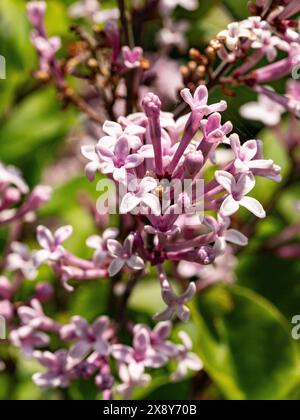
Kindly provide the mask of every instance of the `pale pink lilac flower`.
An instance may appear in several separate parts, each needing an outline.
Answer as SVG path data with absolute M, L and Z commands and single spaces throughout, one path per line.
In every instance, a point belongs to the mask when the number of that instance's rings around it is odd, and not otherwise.
M 241 116 L 247 119 L 251 120 L 260 121 L 264 124 L 268 126 L 275 126 L 279 124 L 281 120 L 282 115 L 285 111 L 284 107 L 270 99 L 264 95 L 258 95 L 258 102 L 251 102 L 247 103 L 240 108 L 240 112 Z
M 55 321 L 49 317 L 44 314 L 43 308 L 40 302 L 36 299 L 32 299 L 30 302 L 30 306 L 20 306 L 17 311 L 20 320 L 22 324 L 30 328 L 35 329 L 41 329 L 47 331 L 57 331 L 59 327 Z
M 188 43 L 185 34 L 188 30 L 190 26 L 188 22 L 184 21 L 175 22 L 171 21 L 157 33 L 157 42 L 166 52 L 172 48 L 177 48 L 180 52 L 185 52 L 188 46 Z
M 206 216 L 203 223 L 213 232 L 215 233 L 215 242 L 213 247 L 215 251 L 217 256 L 221 255 L 225 253 L 227 247 L 227 243 L 235 244 L 242 247 L 248 245 L 248 239 L 242 233 L 235 229 L 229 228 L 231 224 L 231 221 L 229 217 L 224 217 L 219 213 L 216 220 L 210 216 Z
M 128 346 L 121 344 L 116 344 L 112 346 L 112 353 L 113 357 L 121 363 L 124 363 L 128 365 L 131 365 L 131 369 L 135 369 L 139 372 L 142 365 L 143 368 L 156 368 L 160 367 L 164 365 L 168 362 L 168 357 L 155 351 L 152 347 L 150 343 L 150 336 L 148 330 L 144 327 L 138 327 L 134 332 L 133 343 L 133 347 Z
M 227 29 L 222 31 L 218 34 L 218 39 L 223 40 L 224 40 L 227 47 L 230 51 L 236 50 L 238 47 L 242 38 L 246 38 L 246 39 L 250 37 L 250 32 L 248 28 L 242 23 L 236 22 L 234 22 L 229 24 Z
M 114 21 L 119 19 L 120 15 L 119 9 L 117 8 L 111 8 L 107 9 L 104 9 L 100 10 L 94 14 L 93 18 L 95 23 L 98 24 L 105 23 L 110 20 Z
M 0 315 L 4 317 L 6 321 L 10 321 L 13 317 L 14 313 L 14 307 L 12 302 L 11 302 L 14 292 L 12 283 L 5 277 L 4 276 L 0 276 Z
M 55 81 L 56 85 L 62 88 L 65 86 L 63 71 L 59 63 L 56 58 L 56 54 L 61 46 L 61 39 L 55 36 L 49 38 L 46 32 L 44 22 L 44 16 L 46 8 L 46 2 L 29 2 L 27 6 L 27 11 L 28 17 L 32 24 L 34 29 L 31 33 L 31 41 L 38 53 L 39 59 L 40 70 Z
M 78 316 L 74 316 L 71 321 L 71 324 L 61 328 L 60 335 L 65 339 L 71 338 L 77 341 L 71 348 L 67 357 L 67 365 L 69 369 L 79 364 L 84 359 L 93 352 L 94 352 L 100 356 L 107 356 L 110 351 L 110 345 L 108 340 L 111 338 L 113 332 L 110 326 L 110 320 L 105 315 L 99 318 L 90 326 L 84 318 Z
M 94 264 L 98 267 L 102 267 L 108 259 L 109 255 L 107 245 L 107 241 L 110 239 L 114 239 L 118 236 L 119 230 L 116 228 L 108 228 L 103 232 L 102 236 L 94 235 L 88 238 L 86 242 L 87 246 L 95 250 L 93 257 Z
M 116 275 L 126 264 L 130 269 L 135 270 L 140 270 L 144 269 L 145 265 L 143 259 L 133 252 L 133 245 L 134 239 L 133 235 L 129 235 L 125 240 L 123 246 L 117 241 L 113 239 L 109 239 L 107 242 L 107 247 L 110 255 L 113 259 L 110 265 L 108 270 L 111 277 Z
M 237 260 L 234 256 L 233 251 L 231 247 L 227 246 L 225 252 L 225 253 L 218 255 L 215 260 L 211 265 L 202 266 L 198 264 L 182 261 L 178 264 L 177 270 L 179 275 L 184 278 L 197 278 L 196 286 L 198 291 L 200 291 L 208 287 L 213 285 L 218 282 L 228 284 L 232 284 L 236 280 L 235 271 L 237 264 Z
M 48 261 L 57 261 L 64 255 L 65 251 L 61 244 L 67 240 L 73 232 L 73 227 L 69 226 L 64 226 L 56 230 L 53 235 L 50 230 L 44 226 L 38 226 L 37 231 L 37 240 L 39 244 L 43 249 L 36 251 L 34 256 L 36 264 L 38 266 Z
M 183 379 L 187 374 L 189 370 L 196 371 L 200 371 L 203 367 L 203 363 L 197 355 L 191 351 L 192 347 L 192 343 L 190 338 L 184 331 L 180 331 L 178 335 L 182 342 L 178 347 L 179 354 L 176 358 L 178 362 L 177 369 L 171 376 L 171 380 L 175 382 Z
M 122 49 L 123 58 L 125 67 L 129 69 L 139 68 L 141 64 L 141 61 L 143 57 L 143 49 L 139 47 L 134 47 L 136 48 L 131 49 L 127 46 L 124 46 Z
M 17 347 L 21 349 L 24 356 L 27 357 L 31 357 L 35 349 L 39 348 L 43 348 L 49 345 L 50 341 L 49 337 L 46 333 L 36 330 L 29 326 L 25 325 L 18 328 L 19 329 L 12 330 L 9 337 L 12 344 Z
M 39 33 L 45 33 L 44 22 L 44 18 L 47 6 L 45 1 L 29 1 L 26 6 L 27 10 L 28 18 L 32 25 L 39 30 Z
M 6 187 L 10 185 L 14 185 L 22 194 L 27 194 L 29 191 L 29 189 L 23 178 L 21 173 L 18 169 L 13 166 L 7 166 L 3 165 L 0 161 L 0 190 L 2 193 L 2 190 Z
M 121 379 L 122 383 L 116 386 L 115 390 L 116 394 L 121 396 L 123 399 L 127 400 L 131 398 L 133 393 L 134 389 L 147 386 L 151 381 L 151 375 L 144 373 L 143 365 L 138 365 L 138 366 L 130 364 L 128 365 L 122 363 L 119 367 L 118 371 L 120 379 Z
M 39 361 L 41 365 L 48 369 L 43 373 L 37 373 L 33 375 L 33 382 L 38 386 L 44 388 L 67 388 L 74 377 L 74 372 L 68 370 L 67 366 L 67 362 L 68 354 L 67 350 L 59 350 L 58 352 L 52 353 L 48 351 L 42 352 L 38 351 L 34 352 L 34 357 Z
M 137 324 L 134 328 L 134 333 L 140 329 L 144 329 L 149 336 L 149 341 L 152 348 L 154 352 L 167 357 L 173 357 L 177 355 L 178 351 L 177 347 L 175 344 L 168 340 L 168 338 L 171 334 L 172 324 L 170 321 L 163 321 L 165 322 L 160 322 L 155 326 L 153 330 L 152 330 L 147 326 L 141 324 Z
M 280 174 L 281 170 L 279 166 L 275 164 L 272 160 L 267 160 L 263 159 L 263 154 L 262 152 L 263 144 L 261 140 L 250 140 L 241 145 L 238 135 L 234 134 L 230 136 L 230 143 L 235 156 L 234 166 L 237 173 L 246 173 L 250 172 L 254 175 L 263 176 L 277 182 L 281 182 L 281 176 Z
M 230 173 L 225 171 L 216 171 L 216 178 L 218 182 L 224 189 L 228 194 L 224 201 L 223 201 L 220 209 L 220 213 L 224 216 L 230 216 L 236 212 L 241 205 L 246 208 L 255 215 L 260 218 L 264 218 L 266 215 L 262 205 L 255 199 L 246 195 L 254 188 L 255 184 L 255 180 L 254 176 L 250 173 L 242 173 L 236 180 L 234 176 Z
M 61 47 L 61 39 L 58 37 L 45 38 L 41 36 L 34 32 L 31 36 L 31 40 L 36 49 L 39 54 L 40 58 L 40 68 L 42 71 L 49 72 L 51 71 L 51 63 L 54 59 L 57 52 Z
M 187 10 L 192 11 L 198 8 L 198 0 L 161 0 L 160 3 L 160 10 L 163 15 L 168 15 L 178 6 L 185 8 Z
M 105 174 L 111 174 L 116 182 L 126 182 L 127 178 L 127 170 L 136 168 L 142 163 L 144 159 L 141 155 L 137 154 L 130 154 L 130 148 L 129 141 L 126 135 L 122 135 L 117 141 L 114 147 L 113 151 L 99 143 L 96 147 L 96 149 L 102 161 L 101 166 L 101 171 Z
M 184 89 L 180 92 L 183 99 L 190 107 L 192 111 L 196 111 L 201 113 L 202 117 L 209 114 L 216 112 L 222 112 L 226 110 L 227 106 L 226 102 L 222 100 L 218 103 L 212 105 L 208 105 L 208 91 L 205 85 L 200 85 L 196 90 L 193 95 L 189 89 Z
M 94 14 L 99 10 L 99 1 L 97 0 L 81 0 L 71 5 L 69 9 L 69 15 L 72 17 L 77 18 L 82 17 L 89 18 L 93 18 Z
M 263 31 L 258 37 L 257 35 L 257 39 L 252 42 L 251 47 L 254 49 L 260 50 L 267 58 L 270 63 L 276 59 L 278 53 L 278 49 L 286 51 L 289 49 L 289 44 L 285 41 L 281 40 L 278 36 L 272 36 L 272 33 L 269 31 Z
M 85 145 L 81 147 L 81 152 L 84 157 L 90 161 L 85 167 L 85 172 L 88 179 L 91 183 L 94 180 L 97 172 L 101 167 L 100 159 L 98 154 L 96 151 L 95 146 L 91 145 Z
M 121 214 L 124 214 L 132 212 L 138 207 L 141 206 L 140 213 L 148 214 L 147 212 L 151 211 L 151 213 L 157 216 L 161 214 L 161 208 L 158 196 L 151 192 L 156 189 L 158 184 L 156 179 L 149 177 L 145 177 L 140 181 L 134 178 L 129 181 L 127 188 L 129 192 L 125 194 L 121 201 L 120 210 Z
M 109 20 L 117 20 L 119 17 L 119 9 L 115 8 L 109 8 L 105 9 L 101 8 L 100 1 L 98 0 L 80 0 L 72 5 L 69 9 L 69 15 L 74 18 L 85 18 L 97 24 L 105 22 Z
M 190 311 L 186 305 L 194 296 L 196 292 L 196 287 L 195 283 L 191 282 L 186 291 L 182 295 L 178 296 L 175 294 L 164 272 L 160 271 L 159 275 L 161 284 L 162 292 L 162 297 L 167 306 L 166 309 L 154 315 L 154 319 L 157 321 L 167 321 L 171 319 L 176 314 L 179 319 L 185 322 L 189 319 Z
M 36 278 L 37 274 L 36 266 L 35 266 L 33 254 L 26 245 L 19 242 L 13 242 L 10 247 L 12 252 L 7 256 L 6 267 L 7 271 L 20 271 L 24 277 L 30 280 L 34 280 Z
M 142 145 L 141 137 L 146 133 L 146 129 L 142 126 L 130 121 L 125 125 L 123 120 L 124 119 L 120 118 L 120 124 L 112 121 L 106 121 L 103 126 L 103 130 L 106 135 L 100 139 L 98 144 L 110 148 L 112 151 L 118 140 L 121 136 L 125 135 L 128 140 L 129 146 L 131 150 L 135 151 L 139 149 Z M 123 124 L 122 126 L 121 121 Z

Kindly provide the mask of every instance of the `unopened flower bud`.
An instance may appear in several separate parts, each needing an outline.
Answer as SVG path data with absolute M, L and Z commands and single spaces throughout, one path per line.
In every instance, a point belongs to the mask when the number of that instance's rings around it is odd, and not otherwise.
M 214 250 L 211 246 L 207 245 L 204 245 L 199 248 L 194 249 L 189 251 L 177 252 L 168 253 L 167 255 L 169 259 L 176 261 L 181 261 L 183 260 L 196 263 L 203 265 L 208 265 L 214 262 L 216 255 Z
M 39 208 L 50 200 L 52 195 L 52 188 L 48 186 L 44 186 L 40 185 L 34 188 L 30 195 L 28 199 L 27 205 L 31 210 L 35 210 Z
M 148 118 L 154 117 L 158 118 L 160 114 L 162 104 L 158 96 L 152 93 L 148 93 L 144 98 L 142 103 L 145 113 Z
M 21 192 L 16 188 L 10 187 L 12 188 L 7 188 L 4 193 L 3 202 L 3 203 L 5 207 L 9 207 L 19 202 L 21 198 Z
M 0 296 L 5 299 L 10 299 L 10 298 L 12 294 L 12 286 L 8 279 L 6 277 L 2 276 L 0 276 Z
M 32 1 L 27 4 L 27 12 L 28 18 L 31 23 L 34 27 L 35 28 L 40 31 L 43 27 L 43 22 L 47 6 L 45 1 Z
M 35 291 L 35 298 L 39 300 L 42 303 L 48 302 L 52 298 L 54 293 L 54 289 L 52 285 L 49 283 L 41 283 L 37 285 Z
M 184 166 L 185 172 L 185 178 L 191 177 L 192 179 L 198 174 L 201 169 L 202 168 L 204 159 L 201 151 L 194 151 L 196 152 L 189 153 L 185 158 Z

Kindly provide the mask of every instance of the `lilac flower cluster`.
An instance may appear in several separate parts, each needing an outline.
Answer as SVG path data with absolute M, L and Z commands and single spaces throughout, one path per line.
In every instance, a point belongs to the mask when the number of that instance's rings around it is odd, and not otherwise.
M 182 330 L 179 334 L 182 344 L 176 344 L 168 339 L 171 332 L 171 323 L 167 322 L 159 323 L 152 331 L 147 325 L 137 324 L 132 329 L 132 346 L 119 344 L 116 332 L 116 325 L 106 316 L 101 316 L 91 325 L 83 318 L 79 316 L 74 316 L 69 324 L 61 325 L 45 315 L 39 299 L 32 299 L 29 304 L 18 307 L 17 312 L 21 324 L 10 332 L 10 339 L 12 344 L 20 348 L 25 356 L 36 359 L 47 370 L 33 375 L 33 382 L 41 388 L 67 388 L 73 380 L 94 378 L 95 384 L 102 393 L 104 399 L 110 399 L 118 395 L 124 398 L 130 398 L 135 388 L 145 386 L 151 382 L 151 376 L 147 372 L 168 365 L 171 360 L 177 362 L 177 368 L 171 375 L 171 380 L 178 381 L 185 377 L 189 370 L 199 371 L 202 367 L 202 363 L 196 354 L 191 351 L 192 345 L 190 338 Z M 49 345 L 51 340 L 50 335 L 56 335 L 59 340 L 64 343 L 64 348 L 53 352 L 40 350 Z M 113 366 L 117 368 L 118 378 L 113 375 Z
M 74 96 L 68 85 L 66 76 L 76 65 L 59 61 L 56 55 L 61 43 L 60 38 L 47 36 L 44 22 L 46 2 L 33 0 L 27 4 L 28 17 L 34 29 L 30 37 L 39 57 L 38 79 L 54 82 L 64 100 L 71 100 L 93 120 L 99 123 L 96 129 L 103 134 L 97 143 L 82 146 L 82 154 L 88 161 L 84 170 L 89 181 L 94 181 L 98 174 L 105 175 L 115 187 L 118 196 L 119 228 L 113 228 L 107 223 L 100 233 L 87 238 L 86 245 L 93 255 L 85 259 L 70 252 L 64 244 L 74 232 L 71 225 L 62 226 L 52 232 L 44 225 L 37 225 L 37 239 L 40 249 L 32 251 L 18 240 L 20 235 L 15 234 L 51 196 L 50 187 L 38 186 L 31 192 L 16 167 L 0 165 L 0 225 L 10 225 L 11 233 L 1 268 L 4 274 L 0 276 L 0 314 L 7 322 L 10 342 L 21 350 L 25 356 L 35 358 L 46 370 L 33 376 L 33 381 L 42 388 L 68 388 L 72 381 L 93 379 L 105 400 L 117 397 L 130 398 L 135 389 L 150 384 L 152 370 L 164 367 L 173 381 L 182 380 L 189 372 L 202 370 L 202 362 L 192 350 L 192 341 L 184 331 L 179 332 L 180 344 L 171 341 L 171 319 L 175 317 L 184 322 L 189 321 L 190 311 L 188 304 L 196 293 L 220 281 L 231 283 L 235 280 L 236 249 L 247 245 L 248 239 L 233 219 L 241 206 L 259 219 L 267 215 L 260 202 L 251 196 L 258 176 L 281 182 L 280 167 L 263 155 L 263 143 L 258 138 L 245 141 L 236 134 L 230 121 L 222 121 L 222 114 L 228 106 L 224 100 L 209 105 L 209 94 L 204 80 L 196 80 L 195 89 L 184 88 L 180 91 L 183 102 L 179 107 L 188 113 L 163 112 L 160 96 L 148 91 L 139 104 L 139 94 L 145 91 L 143 73 L 149 66 L 142 48 L 134 45 L 121 19 L 126 19 L 119 9 L 104 9 L 95 0 L 80 0 L 70 8 L 70 15 L 75 18 L 83 17 L 96 24 L 105 24 L 102 32 L 97 32 L 99 45 L 80 28 L 76 30 L 89 47 L 72 61 L 87 64 L 95 87 L 106 107 L 104 115 L 111 115 L 106 121 L 81 97 Z M 294 17 L 300 10 L 299 0 L 276 1 L 276 8 L 271 1 L 257 0 L 253 16 L 241 22 L 233 22 L 211 42 L 211 49 L 222 61 L 218 70 L 209 69 L 208 88 L 217 84 L 247 85 L 258 94 L 258 102 L 248 103 L 241 108 L 241 114 L 247 118 L 262 121 L 266 126 L 277 127 L 285 110 L 291 114 L 291 125 L 284 145 L 293 153 L 300 143 L 296 128 L 299 115 L 300 83 L 289 79 L 285 94 L 280 94 L 264 84 L 289 76 L 300 62 L 300 43 L 299 26 Z M 66 291 L 73 292 L 73 282 L 103 279 L 113 288 L 116 282 L 126 306 L 130 287 L 150 272 L 150 266 L 155 267 L 165 308 L 152 316 L 157 323 L 153 330 L 148 325 L 131 323 L 125 316 L 122 326 L 132 339 L 131 346 L 121 341 L 119 320 L 103 315 L 91 323 L 76 314 L 66 325 L 45 314 L 43 304 L 53 299 L 54 289 L 50 283 L 38 283 L 30 300 L 22 303 L 18 302 L 18 294 L 24 280 L 34 280 L 43 264 L 49 266 Z M 197 8 L 198 0 L 160 0 L 158 10 L 163 25 L 157 37 L 164 56 L 174 46 L 183 51 L 188 47 L 184 34 L 188 27 L 185 21 L 174 21 L 172 15 L 177 5 L 191 11 Z M 288 258 L 300 256 L 299 245 L 289 243 L 300 229 L 298 222 L 266 245 L 279 255 Z M 129 97 L 126 113 L 116 110 L 120 96 Z M 172 274 L 184 287 L 178 292 L 169 278 L 168 266 L 173 267 Z M 205 71 L 215 61 L 199 54 L 198 59 Z M 99 63 L 102 59 L 105 64 L 103 69 Z M 116 22 L 120 17 L 122 28 Z M 270 64 L 262 64 L 265 58 Z
M 0 226 L 22 220 L 31 220 L 37 210 L 51 198 L 52 191 L 50 187 L 40 185 L 36 187 L 30 192 L 28 187 L 18 169 L 12 166 L 6 166 L 0 162 Z
M 129 185 L 129 192 L 123 196 L 120 206 L 120 212 L 124 214 L 134 212 L 135 217 L 144 216 L 135 230 L 130 234 L 122 245 L 114 239 L 109 239 L 107 245 L 109 257 L 113 259 L 108 268 L 109 275 L 114 276 L 126 265 L 131 270 L 144 270 L 148 261 L 157 267 L 162 290 L 162 297 L 167 306 L 164 312 L 154 317 L 160 320 L 170 319 L 175 312 L 182 321 L 188 319 L 189 312 L 185 304 L 196 292 L 195 284 L 191 282 L 186 292 L 180 298 L 175 295 L 163 269 L 163 262 L 169 260 L 177 262 L 182 261 L 197 263 L 199 267 L 212 263 L 216 257 L 225 253 L 227 241 L 244 247 L 247 243 L 247 239 L 241 232 L 230 228 L 230 218 L 242 205 L 259 218 L 265 217 L 265 211 L 257 200 L 248 196 L 255 186 L 255 176 L 262 176 L 280 182 L 280 169 L 273 161 L 263 159 L 262 144 L 259 140 L 251 140 L 241 145 L 238 134 L 230 134 L 233 127 L 229 121 L 222 125 L 220 112 L 226 110 L 226 103 L 222 101 L 216 104 L 208 105 L 208 93 L 205 86 L 200 86 L 193 95 L 186 88 L 180 93 L 192 112 L 176 121 L 171 114 L 162 112 L 159 97 L 150 93 L 146 95 L 143 101 L 144 113 L 135 114 L 119 119 L 119 123 L 109 121 L 105 123 L 103 129 L 106 135 L 100 139 L 96 146 L 83 146 L 82 154 L 91 161 L 86 165 L 86 175 L 92 181 L 97 172 L 105 173 L 119 185 Z M 203 193 L 199 198 L 195 195 L 188 197 L 183 192 L 176 203 L 170 199 L 168 211 L 164 213 L 161 202 L 165 192 L 161 182 L 162 179 L 183 181 L 190 178 L 194 182 L 198 179 L 205 179 Z M 191 233 L 186 238 L 184 232 L 192 215 L 198 208 L 198 201 L 204 201 L 204 211 L 214 211 L 218 213 L 218 220 L 206 215 L 202 223 L 199 217 Z M 230 148 L 232 155 L 230 161 L 223 165 L 216 161 L 216 152 L 218 148 Z M 205 169 L 213 163 L 215 167 L 214 178 L 208 182 L 205 178 Z M 185 204 L 186 214 L 180 216 L 175 210 Z M 149 250 L 149 237 L 153 237 L 153 247 Z
M 236 65 L 242 58 L 243 64 L 234 68 L 233 77 L 240 82 L 246 82 L 255 91 L 266 96 L 287 111 L 299 117 L 300 111 L 298 97 L 283 95 L 273 91 L 269 86 L 264 85 L 291 75 L 300 63 L 300 37 L 299 26 L 297 18 L 293 19 L 300 9 L 299 2 L 295 0 L 287 1 L 281 1 L 282 5 L 272 8 L 269 2 L 257 2 L 255 11 L 260 11 L 260 15 L 250 17 L 244 21 L 230 23 L 227 29 L 217 35 L 217 45 L 213 44 L 223 62 L 223 66 Z M 267 65 L 261 64 L 265 57 L 271 63 Z M 285 53 L 285 57 L 276 60 L 279 54 Z M 267 16 L 264 20 L 263 16 Z
M 47 34 L 44 22 L 45 14 L 47 6 L 44 1 L 32 1 L 27 4 L 27 9 L 28 17 L 34 29 L 31 34 L 31 41 L 38 53 L 39 59 L 39 77 L 43 79 L 53 78 L 58 86 L 62 87 L 65 85 L 62 70 L 56 58 L 56 54 L 61 46 L 61 40 L 58 36 L 50 37 Z

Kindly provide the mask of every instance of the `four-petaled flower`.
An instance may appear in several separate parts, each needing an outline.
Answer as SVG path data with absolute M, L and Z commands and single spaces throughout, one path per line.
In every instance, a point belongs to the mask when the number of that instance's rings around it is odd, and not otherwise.
M 259 201 L 251 197 L 245 196 L 255 187 L 255 179 L 252 173 L 243 173 L 237 177 L 237 181 L 231 173 L 224 171 L 216 171 L 216 177 L 217 181 L 225 190 L 229 194 L 222 203 L 220 210 L 220 213 L 224 216 L 230 216 L 236 212 L 241 205 L 246 208 L 255 215 L 260 218 L 264 218 L 266 214 L 262 206 Z
M 240 114 L 245 118 L 251 120 L 260 121 L 264 124 L 268 126 L 274 126 L 278 125 L 281 119 L 282 115 L 285 111 L 284 107 L 267 97 L 266 95 L 260 94 L 258 98 L 257 102 L 250 102 L 243 105 L 240 109 Z
M 20 271 L 24 276 L 26 278 L 30 280 L 34 280 L 37 275 L 37 271 L 34 262 L 33 254 L 32 254 L 27 246 L 19 242 L 13 242 L 10 247 L 12 252 L 8 255 L 7 260 L 6 266 L 7 270 L 12 271 Z
M 140 182 L 134 178 L 129 181 L 128 186 L 128 190 L 129 192 L 125 194 L 121 202 L 120 209 L 120 214 L 125 214 L 131 212 L 139 206 L 141 207 L 139 212 L 143 214 L 149 213 L 149 208 L 153 214 L 157 216 L 161 214 L 161 209 L 160 202 L 158 196 L 151 192 L 156 189 L 158 184 L 157 180 L 151 177 L 144 177 Z
M 215 233 L 215 240 L 214 249 L 217 255 L 224 254 L 226 250 L 226 244 L 227 242 L 241 246 L 246 246 L 248 243 L 248 238 L 236 229 L 230 229 L 231 221 L 229 217 L 226 217 L 219 213 L 218 214 L 217 221 L 212 217 L 206 216 L 203 222 L 210 229 Z
M 115 389 L 116 394 L 121 396 L 125 400 L 131 398 L 133 390 L 138 387 L 144 387 L 149 384 L 151 380 L 151 375 L 144 373 L 144 369 L 142 365 L 132 364 L 127 365 L 123 363 L 119 367 L 118 373 L 122 383 L 118 385 Z
M 180 331 L 178 335 L 183 343 L 177 346 L 179 354 L 177 357 L 178 364 L 177 369 L 171 376 L 171 381 L 178 381 L 183 379 L 186 375 L 189 370 L 198 371 L 203 368 L 203 364 L 199 357 L 195 353 L 191 352 L 192 347 L 192 343 L 190 338 L 184 331 Z
M 58 352 L 52 353 L 48 351 L 42 352 L 38 351 L 34 352 L 34 356 L 40 363 L 42 365 L 48 369 L 45 373 L 38 373 L 34 374 L 32 378 L 35 384 L 43 388 L 67 388 L 71 380 L 76 376 L 74 372 L 70 371 L 67 366 L 67 362 L 68 354 L 67 350 L 59 350 Z
M 185 304 L 191 300 L 194 296 L 196 292 L 196 286 L 194 282 L 190 283 L 187 289 L 182 295 L 178 296 L 174 293 L 169 283 L 166 280 L 162 285 L 162 296 L 164 301 L 167 305 L 166 309 L 156 314 L 153 318 L 157 321 L 166 321 L 172 319 L 173 315 L 177 315 L 179 319 L 185 322 L 189 319 L 190 311 Z
M 110 326 L 110 321 L 108 317 L 104 316 L 98 318 L 91 327 L 84 318 L 78 316 L 74 316 L 71 321 L 71 325 L 61 329 L 61 337 L 68 336 L 71 332 L 71 338 L 77 338 L 77 342 L 70 350 L 67 359 L 67 364 L 69 369 L 77 365 L 91 353 L 94 352 L 101 356 L 107 356 L 109 353 L 110 345 L 108 340 L 111 338 L 113 331 Z
M 115 276 L 126 264 L 130 269 L 137 270 L 141 270 L 145 268 L 145 263 L 143 259 L 133 252 L 133 245 L 134 239 L 133 235 L 129 235 L 125 240 L 123 246 L 117 241 L 113 239 L 109 239 L 107 242 L 107 247 L 110 255 L 113 259 L 109 267 L 108 271 L 110 276 Z
M 208 100 L 208 91 L 205 85 L 200 85 L 192 96 L 190 89 L 184 89 L 180 92 L 183 99 L 190 107 L 192 111 L 196 111 L 204 116 L 210 114 L 208 113 L 220 112 L 224 111 L 227 107 L 226 101 L 220 101 L 219 103 L 211 105 L 210 106 L 207 104 Z
M 230 51 L 233 51 L 237 49 L 239 45 L 240 41 L 241 38 L 245 38 L 247 39 L 251 36 L 251 32 L 250 31 L 247 27 L 247 21 L 245 25 L 245 23 L 233 22 L 228 25 L 227 29 L 222 31 L 217 35 L 220 40 L 224 40 L 227 47 Z
M 114 150 L 112 151 L 107 147 L 102 146 L 101 143 L 97 143 L 96 149 L 102 161 L 101 166 L 101 171 L 105 174 L 112 174 L 115 181 L 120 182 L 126 182 L 127 178 L 127 170 L 129 170 L 138 167 L 142 163 L 144 159 L 142 155 L 133 153 L 134 154 L 130 154 L 130 147 L 128 138 L 126 135 L 122 135 L 117 141 L 114 147 Z
M 139 47 L 135 47 L 131 50 L 128 46 L 124 46 L 122 49 L 123 58 L 125 66 L 129 69 L 132 69 L 140 67 L 142 58 L 143 58 L 143 49 Z
M 60 245 L 69 238 L 73 231 L 72 226 L 68 225 L 60 228 L 56 230 L 56 231 L 53 235 L 50 230 L 44 226 L 38 226 L 37 231 L 37 239 L 39 244 L 43 249 L 35 252 L 34 258 L 37 266 L 41 265 L 47 261 L 58 261 L 65 253 L 65 249 Z
M 135 330 L 134 334 L 133 343 L 133 347 L 128 346 L 120 344 L 116 344 L 112 346 L 112 354 L 115 359 L 122 363 L 135 366 L 138 365 L 142 366 L 144 368 L 149 367 L 156 368 L 160 367 L 164 365 L 168 362 L 168 357 L 155 351 L 152 347 L 150 343 L 150 335 L 145 327 L 140 327 Z

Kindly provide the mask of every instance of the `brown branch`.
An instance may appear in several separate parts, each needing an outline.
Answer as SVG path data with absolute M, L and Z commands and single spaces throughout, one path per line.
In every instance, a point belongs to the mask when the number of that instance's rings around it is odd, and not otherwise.
M 72 89 L 68 88 L 66 88 L 62 93 L 65 98 L 79 109 L 85 113 L 91 120 L 98 124 L 102 124 L 104 123 L 104 119 L 100 117 L 98 113 L 91 107 L 89 105 L 84 99 L 77 95 L 76 94 Z

